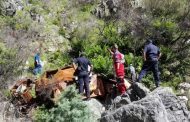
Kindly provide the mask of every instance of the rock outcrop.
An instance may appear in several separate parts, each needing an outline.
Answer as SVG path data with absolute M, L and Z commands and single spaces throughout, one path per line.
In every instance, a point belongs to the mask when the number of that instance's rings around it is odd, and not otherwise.
M 102 0 L 99 4 L 95 9 L 93 12 L 93 14 L 94 14 L 99 18 L 104 18 L 114 14 L 118 11 L 119 5 L 121 4 L 121 0 Z
M 97 100 L 93 98 L 91 100 L 87 101 L 85 101 L 85 103 L 88 107 L 90 111 L 93 118 L 94 121 L 95 119 L 95 121 L 101 118 L 101 115 L 105 110 L 104 106 Z
M 190 83 L 184 82 L 179 84 L 179 89 L 189 90 L 190 88 Z
M 171 89 L 169 88 L 163 88 L 161 87 L 154 90 L 154 91 L 150 93 L 145 97 L 137 101 L 135 101 L 127 105 L 125 105 L 113 111 L 109 112 L 108 112 L 99 120 L 102 122 L 150 122 L 189 122 L 190 120 L 189 114 L 190 116 L 190 114 L 184 102 L 181 102 L 179 98 L 174 94 L 173 94 Z
M 131 101 L 136 101 L 143 98 L 147 95 L 148 95 L 149 92 L 150 94 L 150 90 L 147 88 L 141 83 L 135 82 L 137 83 L 133 83 L 131 87 L 127 92 L 129 94 Z
M 23 5 L 24 7 L 23 2 L 22 0 L 3 0 L 1 1 L 0 2 L 0 14 L 9 16 L 13 16 L 16 12 L 16 10 L 20 10 L 23 9 Z
M 126 94 L 123 94 L 125 95 L 115 97 L 113 100 L 109 100 L 111 101 L 112 101 L 112 102 L 109 108 L 106 109 L 110 110 L 113 110 L 122 106 L 130 103 L 134 101 L 136 101 L 143 98 L 144 97 L 149 93 L 150 93 L 150 90 L 143 85 L 144 84 L 138 83 L 133 83 L 131 87 L 127 90 Z

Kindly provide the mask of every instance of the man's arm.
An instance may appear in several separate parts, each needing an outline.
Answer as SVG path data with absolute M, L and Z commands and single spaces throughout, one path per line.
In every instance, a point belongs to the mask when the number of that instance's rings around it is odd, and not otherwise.
M 39 65 L 39 60 L 36 60 L 37 65 Z
M 39 56 L 35 56 L 35 61 L 38 66 L 40 62 L 39 61 Z
M 160 59 L 161 55 L 160 49 L 158 47 L 158 61 Z
M 77 67 L 75 63 L 73 62 L 72 64 L 75 71 L 77 68 Z
M 161 53 L 159 53 L 158 56 L 158 61 L 160 59 L 161 55 Z
M 148 48 L 146 44 L 143 51 L 143 57 L 145 62 L 147 59 L 146 60 Z
M 143 56 L 145 62 L 146 60 L 146 52 L 143 52 Z
M 93 66 L 89 60 L 88 61 L 88 66 L 90 66 L 89 72 L 90 71 L 92 71 Z
M 111 51 L 112 50 L 108 48 L 108 50 L 112 55 L 115 54 Z

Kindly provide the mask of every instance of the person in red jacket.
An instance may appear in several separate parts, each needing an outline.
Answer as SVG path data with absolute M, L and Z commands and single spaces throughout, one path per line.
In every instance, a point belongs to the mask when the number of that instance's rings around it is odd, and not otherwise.
M 124 83 L 124 78 L 125 74 L 124 69 L 124 64 L 125 60 L 124 59 L 124 55 L 118 51 L 118 46 L 115 44 L 112 49 L 111 51 L 109 48 L 110 53 L 112 54 L 114 66 L 115 72 L 116 72 L 117 82 L 118 91 L 122 94 L 124 94 L 126 91 L 126 87 Z

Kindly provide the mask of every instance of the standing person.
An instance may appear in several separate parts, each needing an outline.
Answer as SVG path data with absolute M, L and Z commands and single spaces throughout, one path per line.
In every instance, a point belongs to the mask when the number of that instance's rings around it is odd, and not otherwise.
M 35 55 L 34 60 L 34 74 L 37 75 L 41 73 L 42 67 L 41 61 L 40 58 L 40 53 L 39 52 Z
M 118 46 L 115 44 L 112 49 L 113 50 L 108 49 L 112 55 L 113 59 L 114 67 L 116 74 L 117 81 L 118 91 L 122 94 L 124 94 L 126 91 L 126 87 L 124 83 L 124 74 L 125 76 L 124 67 L 124 55 L 118 51 Z
M 77 64 L 77 70 L 76 68 L 78 77 L 79 85 L 79 93 L 82 94 L 83 94 L 83 93 L 85 87 L 85 91 L 87 99 L 88 100 L 90 99 L 90 95 L 89 82 L 90 78 L 89 80 L 88 66 L 90 66 L 92 68 L 91 62 L 84 56 L 84 52 L 82 52 L 79 57 L 74 60 L 74 63 Z
M 131 77 L 131 79 L 134 83 L 136 80 L 136 74 L 135 69 L 132 64 L 130 64 L 130 68 L 129 66 Z
M 149 39 L 147 42 L 147 43 L 144 48 L 143 55 L 144 59 L 144 63 L 138 78 L 137 82 L 140 82 L 142 78 L 146 75 L 147 71 L 152 71 L 153 73 L 154 78 L 156 87 L 159 87 L 160 85 L 159 70 L 158 66 L 159 62 L 158 61 L 161 55 L 160 50 L 158 47 L 153 44 L 152 45 L 152 40 Z

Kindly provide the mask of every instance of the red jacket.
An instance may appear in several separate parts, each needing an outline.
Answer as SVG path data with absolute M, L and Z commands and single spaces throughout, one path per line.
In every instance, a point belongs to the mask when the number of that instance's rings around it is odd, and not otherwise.
M 115 51 L 113 55 L 114 67 L 116 72 L 116 76 L 118 77 L 123 76 L 125 75 L 124 68 L 124 64 L 123 57 L 124 55 L 118 51 Z

